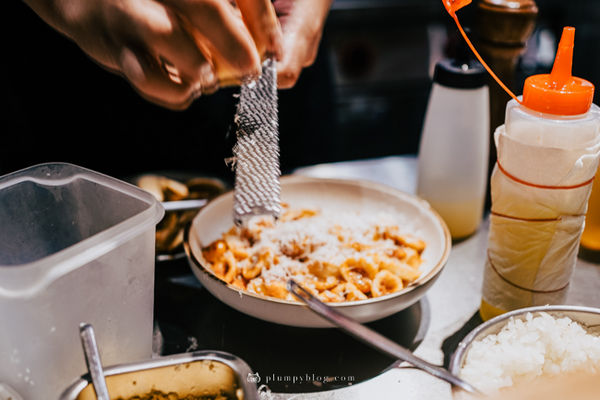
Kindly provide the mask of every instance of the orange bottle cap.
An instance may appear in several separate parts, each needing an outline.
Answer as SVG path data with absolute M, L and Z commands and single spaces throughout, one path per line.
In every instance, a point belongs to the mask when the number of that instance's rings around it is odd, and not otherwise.
M 586 113 L 590 108 L 593 100 L 594 92 L 594 85 L 588 81 L 571 75 L 575 28 L 571 27 L 565 27 L 559 44 L 553 68 L 551 73 L 531 76 L 525 80 L 523 95 L 523 105 L 535 111 L 557 115 L 577 115 Z

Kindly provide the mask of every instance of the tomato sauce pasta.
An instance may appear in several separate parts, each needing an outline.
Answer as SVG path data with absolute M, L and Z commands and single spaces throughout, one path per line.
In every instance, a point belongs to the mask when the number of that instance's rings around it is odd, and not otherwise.
M 337 302 L 363 300 L 381 296 L 401 290 L 420 276 L 419 269 L 426 244 L 423 240 L 401 231 L 401 227 L 391 222 L 391 214 L 380 213 L 368 216 L 355 212 L 322 212 L 316 209 L 306 208 L 293 209 L 284 204 L 284 211 L 278 222 L 265 218 L 255 218 L 244 228 L 233 227 L 220 238 L 203 249 L 203 256 L 216 276 L 235 287 L 261 295 L 282 299 L 295 300 L 286 288 L 287 279 L 293 278 L 322 300 L 328 302 Z

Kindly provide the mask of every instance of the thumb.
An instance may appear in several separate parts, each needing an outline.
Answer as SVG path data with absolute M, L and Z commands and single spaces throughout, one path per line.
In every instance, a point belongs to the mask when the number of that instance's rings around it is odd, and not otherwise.
M 273 56 L 280 61 L 282 54 L 282 36 L 281 27 L 277 18 L 275 10 L 270 0 L 237 0 L 237 4 L 241 12 L 244 22 L 252 36 L 258 51 L 261 57 Z

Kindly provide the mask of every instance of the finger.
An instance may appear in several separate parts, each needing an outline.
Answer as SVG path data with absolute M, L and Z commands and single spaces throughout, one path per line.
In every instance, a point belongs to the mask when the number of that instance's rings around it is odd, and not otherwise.
M 277 17 L 282 27 L 285 27 L 289 18 L 292 16 L 297 1 L 287 0 L 273 0 L 273 6 L 275 10 Z
M 167 0 L 178 10 L 178 14 L 192 25 L 189 29 L 193 34 L 198 45 L 209 51 L 220 79 L 222 73 L 218 70 L 225 71 L 239 80 L 249 76 L 256 76 L 260 74 L 260 58 L 251 35 L 241 19 L 235 13 L 233 8 L 228 2 L 221 0 Z
M 252 36 L 259 53 L 262 56 L 273 56 L 279 61 L 282 55 L 282 41 L 283 43 L 281 28 L 274 8 L 270 0 L 237 0 L 237 5 L 241 11 L 242 17 Z
M 171 80 L 177 83 L 185 82 L 206 91 L 211 90 L 217 86 L 217 79 L 212 66 L 191 37 L 184 29 L 178 16 L 168 9 L 163 8 L 163 17 L 156 21 L 143 24 L 139 30 L 153 52 L 162 63 L 162 67 L 165 69 Z
M 312 65 L 316 59 L 318 48 L 318 44 L 313 41 L 309 42 L 297 35 L 289 35 L 289 42 L 295 41 L 287 47 L 282 60 L 278 65 L 278 76 L 277 80 L 279 89 L 287 89 L 293 87 L 299 78 L 303 69 Z
M 191 102 L 196 94 L 191 84 L 184 82 L 178 83 L 171 79 L 163 66 L 161 66 L 154 56 L 145 50 L 136 50 L 125 46 L 120 53 L 119 60 L 120 70 L 140 94 L 145 98 L 155 103 L 168 108 L 175 109 L 182 109 L 187 107 Z
M 216 78 L 211 65 L 190 36 L 183 27 L 181 21 L 176 13 L 164 5 L 151 0 L 137 0 L 124 3 L 124 9 L 114 21 L 113 31 L 119 36 L 118 41 L 121 45 L 117 48 L 125 47 L 138 50 L 142 49 L 154 56 L 158 65 L 170 80 L 179 85 L 183 82 L 196 88 L 202 87 L 206 89 L 216 87 Z
M 296 32 L 287 32 L 284 39 L 285 41 L 285 51 L 282 59 L 277 68 L 277 78 L 278 88 L 283 89 L 287 89 L 293 87 L 296 83 L 304 67 L 313 64 L 308 62 L 310 47 L 304 36 Z
M 296 83 L 302 71 L 302 67 L 297 64 L 289 65 L 277 69 L 277 85 L 279 89 L 288 89 L 293 87 Z
M 294 86 L 304 68 L 313 64 L 316 59 L 325 19 L 331 2 L 330 0 L 297 0 L 293 2 L 286 0 L 275 0 L 274 6 L 278 14 L 283 27 L 284 54 L 278 66 L 278 87 L 284 89 Z

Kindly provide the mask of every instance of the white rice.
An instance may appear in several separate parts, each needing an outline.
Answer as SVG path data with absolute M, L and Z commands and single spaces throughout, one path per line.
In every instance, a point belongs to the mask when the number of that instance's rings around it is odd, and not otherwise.
M 556 318 L 547 313 L 538 313 L 534 316 L 529 312 L 524 320 L 511 318 L 498 334 L 489 335 L 480 340 L 473 342 L 459 375 L 485 393 L 493 393 L 499 389 L 530 381 L 541 376 L 550 376 L 568 372 L 583 371 L 600 372 L 600 337 L 590 334 L 578 323 L 567 317 Z

